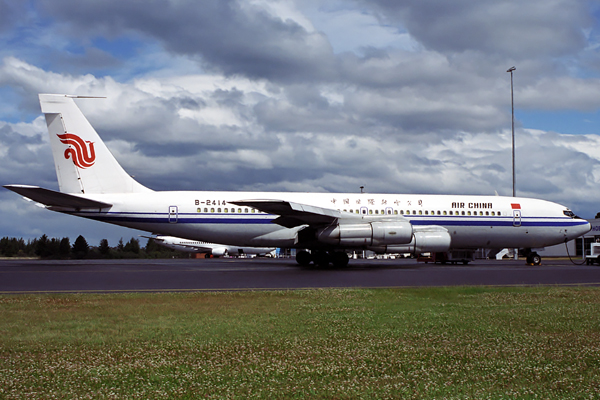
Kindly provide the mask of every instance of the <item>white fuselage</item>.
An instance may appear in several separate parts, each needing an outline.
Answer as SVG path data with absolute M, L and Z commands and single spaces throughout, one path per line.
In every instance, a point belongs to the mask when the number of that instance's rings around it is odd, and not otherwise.
M 303 247 L 297 240 L 297 233 L 306 226 L 287 228 L 272 222 L 278 216 L 261 212 L 249 207 L 237 206 L 231 202 L 246 200 L 273 199 L 294 202 L 327 209 L 339 210 L 352 218 L 384 216 L 405 217 L 413 226 L 432 225 L 445 227 L 451 236 L 451 249 L 500 248 L 508 247 L 535 248 L 558 244 L 582 235 L 590 229 L 589 222 L 572 216 L 566 207 L 559 204 L 537 199 L 495 196 L 379 194 L 357 193 L 232 192 L 194 192 L 176 191 L 126 194 L 95 194 L 81 196 L 114 205 L 109 209 L 98 212 L 68 212 L 76 215 L 132 228 L 189 239 L 240 246 Z

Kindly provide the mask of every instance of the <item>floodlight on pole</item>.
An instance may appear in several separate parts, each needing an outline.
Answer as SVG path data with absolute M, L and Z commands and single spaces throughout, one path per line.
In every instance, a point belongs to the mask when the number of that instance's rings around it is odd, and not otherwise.
M 510 68 L 505 72 L 510 72 L 511 76 L 511 100 L 512 130 L 512 172 L 513 188 L 512 192 L 513 197 L 516 197 L 516 189 L 515 166 L 515 144 L 514 121 L 514 106 L 513 83 L 513 72 L 517 68 L 514 66 Z

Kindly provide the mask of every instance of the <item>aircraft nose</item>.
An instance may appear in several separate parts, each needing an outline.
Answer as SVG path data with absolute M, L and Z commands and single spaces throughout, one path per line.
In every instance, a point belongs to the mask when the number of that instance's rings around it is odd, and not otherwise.
M 591 230 L 591 224 L 588 222 L 575 226 L 571 227 L 567 232 L 567 236 L 566 234 L 568 240 L 574 239 L 578 237 L 583 235 Z

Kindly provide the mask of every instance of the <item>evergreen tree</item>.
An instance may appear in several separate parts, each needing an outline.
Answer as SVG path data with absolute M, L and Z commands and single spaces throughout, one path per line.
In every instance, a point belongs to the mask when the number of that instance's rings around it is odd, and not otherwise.
M 79 235 L 75 241 L 73 245 L 72 251 L 73 253 L 76 258 L 83 258 L 86 256 L 89 251 L 89 246 L 87 242 L 83 236 Z
M 47 257 L 48 255 L 48 238 L 46 234 L 43 234 L 37 241 L 35 247 L 35 254 L 41 257 Z
M 124 251 L 123 237 L 122 239 L 122 236 L 119 240 L 117 247 L 117 251 L 122 252 Z
M 0 256 L 10 257 L 17 256 L 33 256 L 35 253 L 35 248 L 37 243 L 37 239 L 34 239 L 33 245 L 30 239 L 26 244 L 23 238 L 15 238 L 3 237 L 0 241 Z
M 128 243 L 124 246 L 124 251 L 126 252 L 130 252 L 135 254 L 139 254 L 140 250 L 139 240 L 132 237 Z
M 59 256 L 62 258 L 67 258 L 70 254 L 71 247 L 69 237 L 65 237 L 61 239 L 59 246 Z
M 47 257 L 57 258 L 60 254 L 60 240 L 56 238 L 51 238 L 53 239 L 48 240 L 47 247 Z
M 161 246 L 157 244 L 156 243 L 154 239 L 155 238 L 149 237 L 146 245 L 145 248 L 146 253 L 150 253 L 159 251 L 161 250 Z
M 18 242 L 13 238 L 3 237 L 0 241 L 0 255 L 2 255 L 6 257 L 11 257 L 17 254 L 19 250 L 18 246 Z
M 108 256 L 110 253 L 110 249 L 109 244 L 107 239 L 103 239 L 100 241 L 99 248 L 99 252 L 104 256 Z

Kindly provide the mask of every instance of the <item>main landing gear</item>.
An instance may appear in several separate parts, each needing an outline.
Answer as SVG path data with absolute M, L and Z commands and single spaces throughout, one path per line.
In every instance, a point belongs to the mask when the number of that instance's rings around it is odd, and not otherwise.
M 337 268 L 342 268 L 347 266 L 349 261 L 348 255 L 344 252 L 329 252 L 320 250 L 310 253 L 307 251 L 304 250 L 297 252 L 296 259 L 297 263 L 302 266 L 308 266 L 312 261 L 316 267 L 327 268 L 331 264 Z

